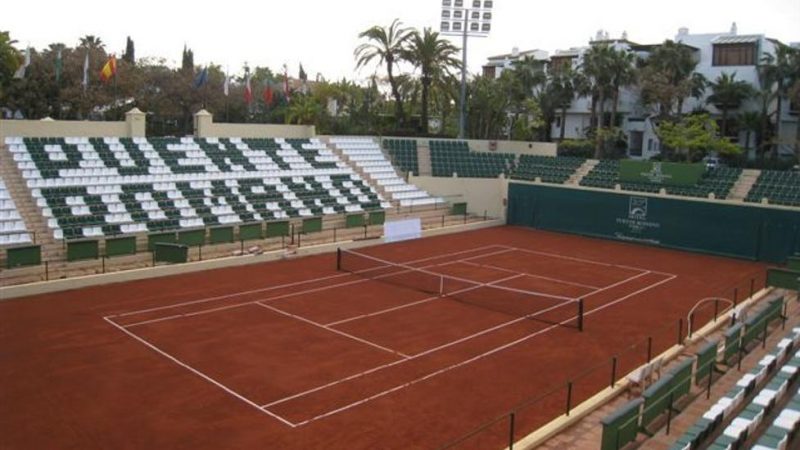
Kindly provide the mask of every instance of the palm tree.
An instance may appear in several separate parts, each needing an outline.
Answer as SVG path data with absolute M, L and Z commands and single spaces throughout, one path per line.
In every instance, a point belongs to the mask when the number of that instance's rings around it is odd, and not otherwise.
M 783 107 L 783 99 L 789 97 L 793 86 L 797 81 L 799 76 L 797 64 L 798 50 L 777 42 L 775 51 L 775 55 L 768 54 L 763 57 L 761 61 L 760 74 L 762 87 L 771 92 L 775 102 L 775 125 L 774 134 L 777 139 L 776 143 L 780 144 L 781 132 L 781 115 Z M 777 155 L 777 151 L 773 154 Z
M 294 97 L 288 108 L 286 115 L 286 123 L 289 124 L 295 123 L 299 125 L 313 125 L 323 110 L 320 105 L 312 96 L 299 94 Z
M 378 64 L 385 64 L 389 82 L 395 102 L 395 114 L 398 125 L 402 126 L 405 120 L 402 99 L 394 73 L 395 66 L 402 58 L 403 50 L 412 35 L 411 29 L 403 28 L 399 19 L 395 19 L 388 28 L 375 26 L 360 33 L 359 38 L 368 40 L 356 48 L 354 54 L 357 60 L 356 68 L 360 68 L 369 64 L 374 60 L 378 59 Z
M 721 111 L 722 118 L 721 131 L 721 135 L 724 137 L 728 135 L 728 120 L 729 112 L 739 108 L 744 101 L 752 97 L 755 93 L 750 84 L 742 80 L 736 81 L 736 73 L 730 74 L 723 72 L 714 82 L 710 83 L 713 93 L 707 98 L 707 103 L 711 104 Z
M 558 100 L 557 102 L 560 112 L 560 117 L 561 123 L 559 140 L 563 141 L 565 137 L 567 110 L 571 105 L 580 86 L 583 81 L 582 76 L 579 72 L 573 70 L 571 66 L 567 65 L 552 70 L 550 73 L 551 83 L 556 87 Z
M 461 67 L 461 62 L 456 56 L 459 49 L 446 40 L 439 38 L 439 33 L 433 31 L 429 28 L 425 28 L 422 33 L 415 31 L 408 42 L 408 46 L 402 53 L 403 58 L 411 63 L 420 70 L 422 87 L 421 100 L 421 107 L 422 133 L 427 135 L 429 126 L 429 96 L 431 87 L 436 77 L 440 79 L 450 77 L 452 73 L 450 69 L 457 69 Z
M 90 50 L 105 50 L 105 45 L 100 38 L 93 35 L 87 35 L 80 38 L 79 46 L 86 48 Z
M 621 89 L 629 86 L 635 83 L 636 79 L 635 61 L 636 57 L 632 52 L 624 50 L 620 51 L 614 51 L 610 62 L 612 97 L 612 112 L 609 126 L 614 126 L 616 119 L 619 103 L 619 98 Z
M 756 139 L 754 147 L 758 149 L 760 142 L 759 132 L 761 127 L 762 119 L 761 114 L 755 111 L 745 111 L 739 115 L 738 122 L 745 131 L 746 133 L 743 147 L 748 150 L 751 148 L 750 144 L 752 133 L 755 133 Z
M 614 71 L 613 69 L 616 51 L 611 47 L 605 44 L 601 44 L 593 46 L 584 54 L 581 69 L 589 84 L 592 95 L 592 115 L 596 117 L 595 132 L 595 158 L 601 158 L 603 149 L 602 129 L 604 128 L 605 104 L 608 98 L 608 94 L 612 92 L 613 86 Z
M 675 118 L 679 121 L 682 116 L 684 102 L 687 97 L 701 98 L 705 89 L 705 78 L 695 72 L 698 62 L 694 50 L 683 44 L 668 40 L 652 51 L 648 58 L 642 62 L 639 73 L 639 81 L 642 99 L 645 104 L 657 106 L 659 118 Z
M 0 33 L 0 99 L 3 99 L 4 88 L 11 82 L 12 78 L 20 63 L 20 53 L 14 46 L 18 41 L 10 39 L 10 32 L 4 31 Z

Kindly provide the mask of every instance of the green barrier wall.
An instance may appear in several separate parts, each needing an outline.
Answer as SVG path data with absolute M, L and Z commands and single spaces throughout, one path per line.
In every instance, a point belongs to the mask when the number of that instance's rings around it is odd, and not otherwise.
M 30 246 L 26 247 L 10 248 L 6 250 L 7 268 L 15 268 L 41 265 L 41 246 Z
M 690 393 L 692 382 L 692 372 L 694 361 L 693 359 L 687 359 L 682 362 L 669 373 L 673 376 L 672 388 L 673 400 L 676 401 L 680 398 Z
M 667 410 L 670 404 L 670 392 L 673 385 L 673 375 L 666 374 L 644 391 L 643 396 L 645 400 L 642 415 L 641 426 L 646 429 L 651 423 Z
M 124 238 L 105 239 L 105 253 L 107 257 L 112 257 L 128 255 L 135 255 L 137 251 L 136 242 L 136 237 L 128 237 Z
M 188 246 L 200 246 L 205 244 L 205 229 L 201 230 L 182 231 L 178 232 L 177 243 Z
M 176 244 L 176 233 L 162 233 L 160 234 L 152 234 L 148 236 L 148 251 L 154 251 L 156 243 L 163 243 Z
M 320 232 L 322 231 L 322 218 L 309 218 L 303 220 L 302 227 L 302 232 L 306 234 Z
M 290 232 L 290 225 L 288 221 L 283 221 L 281 222 L 271 222 L 267 224 L 266 234 L 267 238 L 272 238 L 285 236 L 289 236 Z
M 99 259 L 99 241 L 76 241 L 76 242 L 67 242 L 67 261 L 75 261 L 93 259 Z
M 769 269 L 767 275 L 767 284 L 768 286 L 792 290 L 797 290 L 800 286 L 800 272 L 796 271 L 780 269 Z
M 370 211 L 368 221 L 369 219 L 369 225 L 383 225 L 385 222 L 386 215 L 384 211 L 378 211 L 376 212 L 371 212 Z
M 800 212 L 759 207 L 730 205 L 609 192 L 605 192 L 516 183 L 510 183 L 508 223 L 512 225 L 531 226 L 547 230 L 647 244 L 692 251 L 764 261 L 782 262 L 800 249 Z
M 177 263 L 186 263 L 188 260 L 188 247 L 183 245 L 159 243 L 155 243 L 155 248 L 154 253 L 156 262 Z
M 353 214 L 346 216 L 346 228 L 354 228 L 363 227 L 366 223 L 364 214 Z
M 706 170 L 704 164 L 689 164 L 662 162 L 643 161 L 631 160 L 622 160 L 620 163 L 620 180 L 626 182 L 647 183 L 660 185 L 687 186 L 692 186 L 698 184 Z
M 234 227 L 219 227 L 217 228 L 211 228 L 209 234 L 209 241 L 211 244 L 232 243 L 234 240 Z
M 611 415 L 602 420 L 603 430 L 601 441 L 601 450 L 617 450 L 623 448 L 629 443 L 635 441 L 638 431 L 638 417 L 643 399 L 635 399 L 620 408 Z
M 239 239 L 243 241 L 254 240 L 259 240 L 263 239 L 264 235 L 263 231 L 263 227 L 261 223 L 253 224 L 241 225 L 239 228 Z
M 800 257 L 796 256 L 793 256 L 788 258 L 788 263 L 787 265 L 789 270 L 798 271 L 800 271 Z
M 695 378 L 698 384 L 707 376 L 709 376 L 713 371 L 718 352 L 718 342 L 714 341 L 709 343 L 699 350 L 696 361 L 697 361 Z
M 737 324 L 725 331 L 724 335 L 725 337 L 725 347 L 723 357 L 726 364 L 730 364 L 733 359 L 738 355 L 741 344 L 741 337 L 743 328 L 742 324 Z
M 455 203 L 452 205 L 451 214 L 454 215 L 465 215 L 467 214 L 467 210 L 468 204 L 466 203 Z

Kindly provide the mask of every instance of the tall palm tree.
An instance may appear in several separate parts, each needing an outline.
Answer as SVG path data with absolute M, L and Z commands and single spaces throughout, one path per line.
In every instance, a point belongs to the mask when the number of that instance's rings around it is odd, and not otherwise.
M 105 45 L 100 38 L 93 35 L 87 35 L 80 38 L 79 46 L 86 48 L 90 50 L 105 50 Z
M 436 78 L 446 78 L 452 75 L 451 69 L 457 69 L 461 67 L 461 61 L 456 57 L 459 49 L 446 40 L 440 39 L 440 35 L 429 28 L 425 28 L 422 33 L 414 31 L 408 42 L 408 46 L 402 53 L 403 58 L 411 63 L 420 70 L 422 87 L 421 100 L 421 108 L 422 132 L 427 135 L 429 126 L 429 96 L 431 87 Z
M 641 87 L 642 100 L 646 104 L 657 106 L 660 118 L 675 118 L 679 121 L 682 116 L 684 103 L 687 97 L 701 98 L 705 89 L 705 78 L 694 72 L 699 61 L 695 54 L 695 50 L 683 44 L 668 40 L 661 45 L 655 48 L 643 62 L 639 72 L 639 83 Z
M 584 55 L 581 65 L 581 71 L 588 80 L 593 100 L 593 111 L 596 105 L 597 110 L 596 115 L 597 118 L 595 128 L 595 158 L 601 158 L 603 149 L 602 129 L 604 128 L 605 104 L 608 99 L 609 94 L 613 92 L 614 64 L 616 50 L 605 44 L 593 45 Z
M 555 86 L 558 96 L 557 103 L 561 114 L 559 114 L 561 123 L 559 140 L 563 141 L 565 138 L 567 110 L 571 106 L 577 92 L 583 80 L 580 72 L 573 70 L 571 66 L 565 65 L 552 70 L 550 73 L 551 83 Z
M 713 93 L 707 98 L 707 103 L 711 104 L 721 111 L 722 118 L 721 133 L 723 137 L 727 136 L 729 111 L 739 108 L 744 101 L 752 97 L 756 93 L 748 82 L 741 80 L 736 81 L 736 73 L 730 74 L 723 72 L 714 82 L 710 83 Z
M 397 122 L 400 127 L 405 121 L 402 98 L 394 74 L 395 65 L 402 59 L 403 50 L 412 35 L 412 30 L 403 27 L 399 19 L 395 19 L 389 27 L 385 28 L 378 26 L 374 26 L 360 33 L 358 38 L 367 40 L 355 49 L 356 67 L 360 68 L 369 64 L 376 59 L 379 65 L 385 64 L 389 83 L 395 102 L 395 113 Z
M 760 138 L 759 133 L 762 121 L 761 113 L 754 111 L 745 111 L 738 116 L 738 123 L 740 124 L 741 128 L 745 130 L 745 138 L 743 147 L 748 150 L 751 149 L 750 141 L 753 134 L 755 134 L 756 140 L 754 147 L 758 150 Z
M 11 81 L 14 73 L 18 68 L 20 61 L 20 53 L 14 46 L 18 41 L 10 39 L 10 32 L 4 31 L 0 33 L 0 99 L 2 99 L 5 88 Z
M 299 94 L 294 97 L 286 113 L 286 124 L 313 125 L 323 110 L 320 105 L 312 96 Z
M 768 54 L 762 58 L 759 73 L 761 80 L 762 88 L 766 87 L 773 95 L 775 102 L 775 121 L 774 134 L 776 137 L 776 143 L 780 143 L 782 121 L 781 116 L 784 98 L 789 98 L 793 84 L 797 82 L 799 75 L 796 61 L 798 50 L 777 42 L 774 55 Z

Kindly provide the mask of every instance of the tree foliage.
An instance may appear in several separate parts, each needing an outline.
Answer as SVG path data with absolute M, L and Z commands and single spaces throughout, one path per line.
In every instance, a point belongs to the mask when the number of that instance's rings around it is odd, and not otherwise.
M 724 155 L 734 155 L 741 152 L 740 148 L 723 137 L 720 137 L 717 124 L 708 114 L 686 115 L 678 121 L 664 121 L 657 127 L 657 132 L 662 144 L 672 151 L 677 156 L 688 162 L 696 162 L 711 151 Z

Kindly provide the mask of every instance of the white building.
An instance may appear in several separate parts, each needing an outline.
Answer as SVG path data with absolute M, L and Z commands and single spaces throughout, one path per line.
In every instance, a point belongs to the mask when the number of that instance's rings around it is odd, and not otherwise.
M 483 67 L 483 75 L 492 78 L 499 78 L 504 70 L 511 69 L 515 63 L 524 59 L 527 57 L 539 62 L 541 62 L 543 68 L 549 59 L 546 51 L 536 49 L 524 51 L 520 51 L 518 47 L 514 47 L 511 53 L 488 57 L 488 61 Z
M 778 42 L 763 35 L 738 35 L 735 23 L 728 33 L 692 34 L 685 28 L 680 29 L 674 41 L 688 47 L 695 53 L 698 63 L 695 70 L 712 83 L 723 73 L 736 74 L 736 79 L 748 82 L 758 91 L 760 84 L 758 65 L 766 55 L 774 55 Z M 619 119 L 618 124 L 626 134 L 629 148 L 628 152 L 631 157 L 650 158 L 660 153 L 660 147 L 651 118 L 654 112 L 640 103 L 638 88 L 632 87 L 621 91 L 618 107 Z M 599 31 L 587 46 L 556 51 L 549 59 L 550 67 L 566 64 L 576 67 L 580 65 L 584 54 L 592 45 L 607 44 L 618 50 L 627 50 L 636 53 L 639 58 L 646 58 L 653 49 L 660 45 L 639 45 L 628 40 L 625 33 L 618 39 L 610 39 L 607 32 Z M 567 112 L 565 123 L 559 118 L 552 124 L 551 137 L 556 140 L 560 138 L 563 126 L 564 137 L 568 139 L 582 138 L 590 127 L 591 98 L 585 97 L 575 99 Z M 780 116 L 781 143 L 780 148 L 781 153 L 792 154 L 798 123 L 798 112 L 788 100 L 784 99 Z M 703 108 L 718 118 L 721 112 L 705 101 L 712 92 L 708 87 L 702 99 L 689 98 L 684 103 L 682 112 L 687 113 Z M 498 71 L 492 72 L 489 67 L 508 67 L 503 55 L 491 58 L 484 70 L 484 76 L 499 76 Z M 744 111 L 760 111 L 761 105 L 756 99 L 752 99 L 730 115 L 734 116 Z M 748 133 L 740 129 L 738 136 L 732 136 L 743 147 L 751 149 L 754 145 L 755 137 L 751 135 L 750 142 L 744 142 Z M 611 106 L 606 104 L 605 111 L 611 111 Z M 777 106 L 773 102 L 772 111 Z

